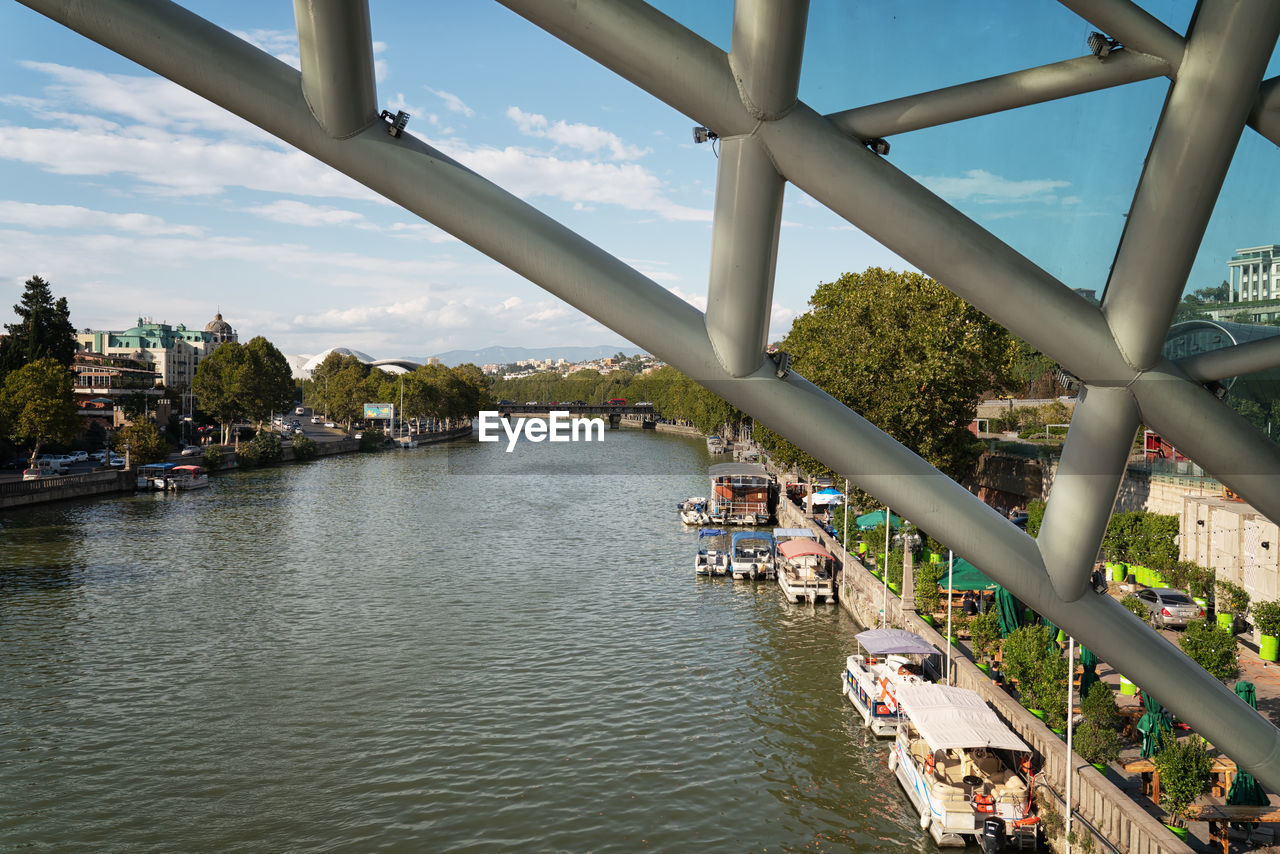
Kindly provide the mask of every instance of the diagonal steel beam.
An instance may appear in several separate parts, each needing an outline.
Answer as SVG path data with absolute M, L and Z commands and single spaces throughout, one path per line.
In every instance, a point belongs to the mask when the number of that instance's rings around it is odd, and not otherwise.
M 1184 41 L 1180 35 L 1130 0 L 1059 0 L 1059 2 L 1125 46 L 1164 59 L 1176 73 L 1183 57 Z
M 829 114 L 827 118 L 843 132 L 858 138 L 884 137 L 1072 96 L 1167 75 L 1172 69 L 1165 60 L 1133 51 L 1120 51 L 1101 61 L 1092 56 L 1081 57 Z
M 1280 335 L 1269 338 L 1251 341 L 1218 350 L 1197 354 L 1176 362 L 1177 367 L 1192 380 L 1199 383 L 1223 380 L 1256 372 L 1280 367 Z
M 1158 361 L 1170 321 L 1194 260 L 1246 119 L 1256 99 L 1258 86 L 1280 31 L 1280 4 L 1265 0 L 1238 3 L 1233 0 L 1201 0 L 1178 76 L 1169 94 L 1136 191 L 1102 303 L 1103 310 L 1128 363 L 1141 370 Z

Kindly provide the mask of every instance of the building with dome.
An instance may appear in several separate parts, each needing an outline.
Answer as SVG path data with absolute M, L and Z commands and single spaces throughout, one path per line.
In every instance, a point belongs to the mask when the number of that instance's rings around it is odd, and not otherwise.
M 157 384 L 186 391 L 191 387 L 198 363 L 226 341 L 238 341 L 237 333 L 219 312 L 202 330 L 187 328 L 184 324 L 173 325 L 155 322 L 149 318 L 139 318 L 135 326 L 124 331 L 84 330 L 76 335 L 78 353 L 125 357 L 133 361 L 150 365 L 158 376 Z

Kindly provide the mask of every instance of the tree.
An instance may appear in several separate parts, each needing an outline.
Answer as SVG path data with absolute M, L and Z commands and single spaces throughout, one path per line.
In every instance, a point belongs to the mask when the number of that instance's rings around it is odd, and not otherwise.
M 69 309 L 65 298 L 54 299 L 48 283 L 39 276 L 33 276 L 25 282 L 25 288 L 19 303 L 12 308 L 19 318 L 17 323 L 5 325 L 7 336 L 0 339 L 0 379 L 9 372 L 41 359 L 52 359 L 65 367 L 70 367 L 76 350 L 75 330 L 69 318 Z
M 66 366 L 52 358 L 41 358 L 24 365 L 8 374 L 0 391 L 0 411 L 13 439 L 33 442 L 31 460 L 38 456 L 41 445 L 47 442 L 69 442 L 82 427 L 73 393 L 73 376 Z
M 242 412 L 258 423 L 266 422 L 272 413 L 290 409 L 295 397 L 296 389 L 292 376 L 292 370 L 282 353 L 264 337 L 257 336 L 243 346 L 244 360 L 238 390 Z
M 1009 372 L 1018 350 L 1016 341 L 1000 326 L 931 279 L 919 274 L 871 268 L 859 274 L 847 273 L 834 282 L 821 284 L 810 299 L 811 311 L 797 318 L 782 345 L 797 371 L 957 481 L 969 473 L 981 451 L 981 444 L 968 430 L 982 392 L 1008 384 Z M 810 472 L 836 474 L 771 430 L 756 428 L 756 438 L 782 463 L 795 464 Z M 872 503 L 862 494 L 855 503 L 865 507 Z
M 171 446 L 161 435 L 155 424 L 149 421 L 139 421 L 118 430 L 115 435 L 114 445 L 117 450 L 129 449 L 130 463 L 134 465 L 145 465 L 151 463 L 164 461 L 170 453 Z
M 229 441 L 228 427 L 243 414 L 240 389 L 247 360 L 244 349 L 238 342 L 229 341 L 221 344 L 207 357 L 200 361 L 192 384 L 198 407 L 216 420 L 222 426 L 224 443 Z

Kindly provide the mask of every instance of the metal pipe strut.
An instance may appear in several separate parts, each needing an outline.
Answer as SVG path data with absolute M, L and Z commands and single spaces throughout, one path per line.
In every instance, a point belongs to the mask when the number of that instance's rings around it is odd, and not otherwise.
M 298 35 L 303 94 L 316 119 L 329 135 L 338 138 L 346 138 L 358 133 L 377 120 L 379 114 L 375 90 L 371 27 L 367 3 L 344 0 L 293 0 Z
M 395 139 L 373 126 L 343 141 L 321 130 L 303 96 L 300 73 L 180 8 L 161 0 L 21 0 L 26 4 L 253 122 L 426 219 L 636 342 L 916 521 L 1155 695 L 1266 785 L 1280 791 L 1280 731 L 1109 597 L 1085 595 L 1068 602 L 1056 594 L 1037 543 L 927 462 L 794 372 L 780 379 L 769 364 L 739 378 L 724 369 L 710 341 L 705 316 L 666 289 L 446 156 L 408 135 Z M 782 119 L 763 123 L 756 132 L 783 173 L 853 222 L 861 218 L 895 249 L 999 320 L 1083 377 L 1127 381 L 1146 421 L 1181 446 L 1201 449 L 1206 460 L 1230 469 L 1260 445 L 1213 450 L 1203 432 L 1236 427 L 1209 393 L 1165 362 L 1138 376 L 1122 359 L 1101 314 L 1043 271 L 834 128 L 830 123 L 798 102 Z M 536 23 L 543 22 L 654 88 L 673 106 L 693 108 L 709 127 L 721 121 L 728 137 L 751 132 L 756 123 L 744 108 L 725 54 L 635 0 L 503 0 Z M 1273 518 L 1280 518 L 1280 456 L 1267 450 L 1240 491 Z M 1087 446 L 1093 421 L 1127 424 L 1131 414 L 1108 392 L 1079 435 Z M 850 189 L 885 222 L 879 226 L 838 196 Z M 1230 62 L 1226 71 L 1206 65 L 1201 73 L 1223 82 L 1238 79 Z M 1205 427 L 1191 424 L 1187 412 L 1206 413 Z

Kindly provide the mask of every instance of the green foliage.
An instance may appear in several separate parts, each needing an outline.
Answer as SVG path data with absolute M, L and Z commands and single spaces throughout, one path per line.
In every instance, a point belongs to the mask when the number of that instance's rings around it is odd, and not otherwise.
M 289 409 L 294 399 L 295 387 L 287 360 L 268 340 L 259 335 L 244 345 L 234 342 L 224 342 L 198 365 L 192 387 L 199 409 L 213 417 L 224 426 L 245 417 L 260 422 L 267 421 L 271 412 Z
M 256 464 L 265 465 L 279 462 L 282 456 L 282 447 L 279 435 L 273 432 L 263 431 L 258 434 L 248 445 L 251 457 Z
M 1101 727 L 1114 730 L 1120 726 L 1122 719 L 1111 687 L 1106 683 L 1100 680 L 1092 684 L 1089 690 L 1081 701 L 1081 709 L 1082 717 L 1087 721 L 1092 721 Z
M 1034 537 L 1037 536 L 1043 521 L 1044 514 L 1046 507 L 1046 502 L 1040 499 L 1033 499 L 1027 503 L 1027 509 L 1028 519 L 1026 529 L 1029 534 Z
M 16 441 L 33 443 L 32 458 L 38 455 L 41 444 L 48 442 L 69 442 L 82 427 L 73 393 L 73 375 L 64 365 L 52 358 L 42 358 L 23 365 L 5 376 L 3 385 L 0 389 L 0 422 Z
M 130 464 L 136 466 L 165 461 L 171 450 L 171 446 L 160 434 L 155 424 L 149 421 L 140 421 L 121 428 L 115 433 L 115 447 L 119 449 L 128 448 Z
M 1104 764 L 1117 760 L 1120 755 L 1120 743 L 1119 734 L 1116 728 L 1102 725 L 1086 717 L 1076 728 L 1073 740 L 1073 750 L 1087 762 L 1097 764 Z
M 970 625 L 975 649 L 980 658 L 992 658 L 1001 638 L 997 608 L 991 607 L 985 612 L 973 618 Z
M 1005 384 L 1018 347 L 1002 327 L 924 275 L 870 268 L 861 273 L 846 273 L 834 282 L 820 284 L 810 299 L 811 311 L 797 318 L 780 348 L 792 355 L 795 370 L 957 481 L 969 473 L 982 450 L 982 445 L 967 429 L 983 391 Z M 756 425 L 755 437 L 778 461 L 817 473 L 831 473 L 827 467 L 775 431 L 792 425 Z M 853 500 L 859 506 L 873 506 L 864 494 Z
M 222 447 L 217 445 L 209 445 L 204 450 L 204 467 L 210 470 L 215 470 L 221 467 L 224 461 L 224 451 Z
M 1209 780 L 1212 764 L 1203 739 L 1193 735 L 1187 739 L 1179 741 L 1171 731 L 1162 732 L 1160 749 L 1152 760 L 1160 773 L 1161 795 L 1161 806 L 1169 815 L 1174 825 L 1183 827 L 1188 808 L 1200 796 Z
M 1142 565 L 1161 570 L 1176 563 L 1178 558 L 1177 536 L 1178 532 L 1178 517 L 1171 515 L 1155 514 L 1142 511 L 1132 511 L 1114 514 L 1109 522 L 1102 546 L 1110 560 Z
M 1051 650 L 1056 650 L 1056 645 L 1052 644 L 1048 627 L 1044 625 L 1018 627 L 1005 638 L 1003 644 L 1003 670 L 1007 678 L 1017 681 L 1021 704 L 1028 708 L 1045 708 L 1036 704 L 1041 698 L 1039 693 L 1042 680 L 1042 671 L 1046 669 L 1046 661 L 1055 656 L 1062 662 L 1061 656 L 1051 654 Z
M 331 353 L 304 384 L 304 399 L 314 408 L 335 421 L 350 424 L 363 418 L 365 403 L 391 403 L 396 407 L 397 417 L 415 418 L 458 419 L 473 416 L 481 410 L 493 408 L 492 379 L 484 375 L 476 366 L 468 364 L 450 368 L 439 365 L 426 365 L 406 374 L 396 375 L 366 365 L 355 357 Z
M 1216 678 L 1223 680 L 1235 678 L 1239 673 L 1238 651 L 1236 638 L 1232 632 L 1206 620 L 1198 620 L 1189 623 L 1185 631 L 1179 638 L 1179 644 L 1185 654 Z
M 887 558 L 882 550 L 877 552 L 877 566 L 885 573 L 888 583 L 901 586 L 903 578 L 903 569 L 904 553 L 900 547 L 893 546 Z
M 362 452 L 371 452 L 381 450 L 385 437 L 381 430 L 364 430 L 360 440 L 359 449 Z
M 1039 669 L 1030 685 L 1031 700 L 1033 704 L 1028 708 L 1041 708 L 1045 713 L 1045 724 L 1055 730 L 1063 730 L 1067 724 L 1066 705 L 1069 676 L 1069 664 L 1056 648 L 1051 651 L 1042 652 L 1042 659 Z
M 1140 599 L 1135 594 L 1128 594 L 1120 600 L 1120 604 L 1145 623 L 1149 618 L 1149 613 L 1146 607 Z
M 1280 603 L 1273 601 L 1260 601 L 1252 604 L 1250 611 L 1254 622 L 1261 634 L 1275 637 L 1280 636 Z
M 5 325 L 6 334 L 0 337 L 0 380 L 10 372 L 43 359 L 51 359 L 65 368 L 70 368 L 76 350 L 75 329 L 69 318 L 69 308 L 65 297 L 54 300 L 49 284 L 39 276 L 33 276 L 25 282 L 25 289 L 18 304 L 12 306 L 19 319 L 17 323 Z
M 295 436 L 292 442 L 293 451 L 295 460 L 304 461 L 315 459 L 317 455 L 317 445 L 315 441 L 305 436 Z
M 1231 613 L 1242 619 L 1248 612 L 1250 605 L 1250 595 L 1240 586 L 1226 579 L 1218 579 L 1215 588 L 1216 593 L 1215 600 L 1218 613 Z
M 1065 829 L 1065 822 L 1061 814 L 1057 809 L 1056 805 L 1049 795 L 1045 787 L 1037 786 L 1035 790 L 1036 807 L 1036 813 L 1040 818 L 1040 825 L 1045 836 L 1046 840 L 1053 840 L 1062 834 Z
M 917 613 L 932 614 L 941 610 L 941 591 L 939 585 L 943 575 L 943 564 L 924 562 L 916 564 L 913 568 L 914 593 Z

